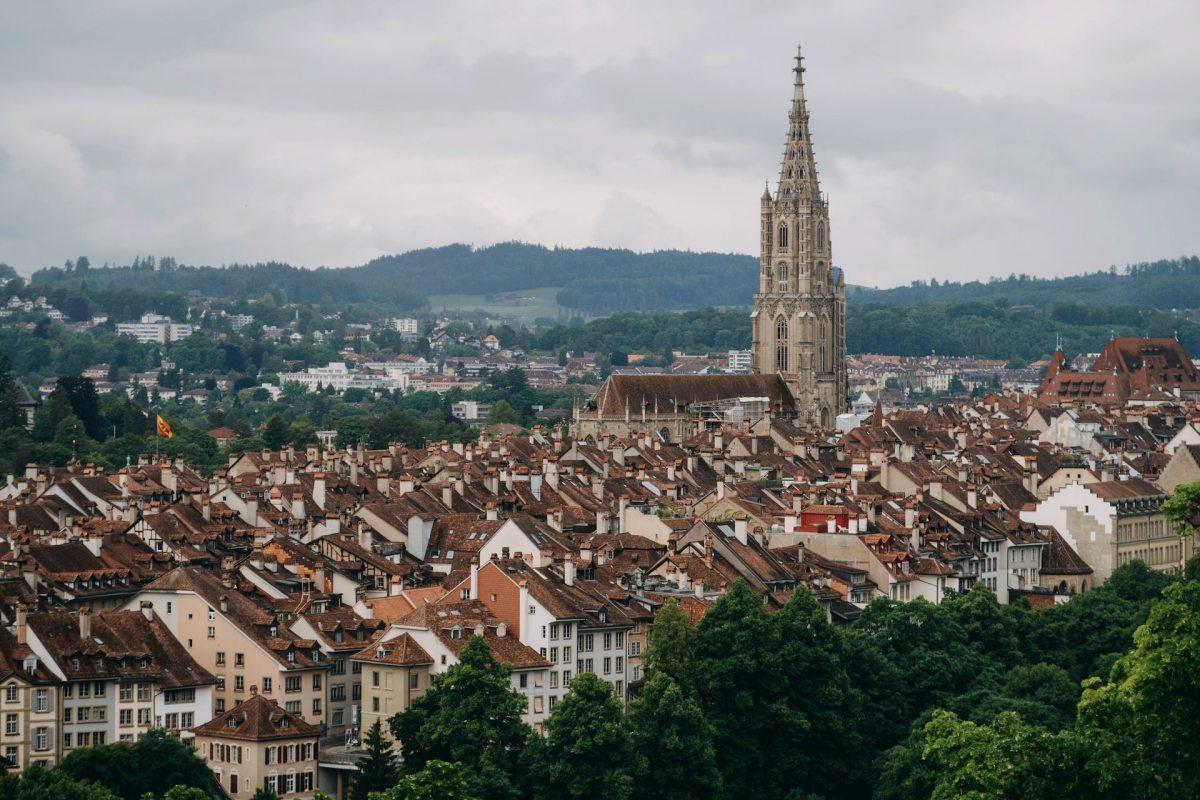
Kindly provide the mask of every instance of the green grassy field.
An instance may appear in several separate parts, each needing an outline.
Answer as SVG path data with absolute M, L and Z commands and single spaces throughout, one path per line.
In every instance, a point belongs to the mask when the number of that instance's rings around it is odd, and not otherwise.
M 562 315 L 564 319 L 581 313 L 558 305 L 555 300 L 558 291 L 558 287 L 542 287 L 502 293 L 497 295 L 467 294 L 429 295 L 429 311 L 439 314 L 462 315 L 483 314 L 492 322 L 514 321 L 531 326 L 538 318 L 558 319 Z

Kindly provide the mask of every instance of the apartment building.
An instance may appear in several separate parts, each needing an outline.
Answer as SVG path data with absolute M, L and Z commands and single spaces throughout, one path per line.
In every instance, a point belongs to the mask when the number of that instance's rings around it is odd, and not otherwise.
M 16 612 L 16 623 L 12 630 L 0 628 L 0 747 L 4 768 L 18 771 L 33 764 L 49 767 L 58 761 L 60 754 L 58 726 L 60 700 L 59 680 L 27 644 L 26 612 L 20 607 Z
M 393 638 L 380 641 L 365 648 L 351 657 L 352 663 L 358 665 L 363 677 L 362 686 L 363 699 L 362 728 L 364 732 L 379 721 L 385 736 L 391 737 L 388 721 L 391 717 L 408 709 L 416 699 L 423 695 L 430 685 L 430 668 L 435 661 L 409 633 L 401 633 Z
M 153 313 L 145 313 L 137 323 L 117 323 L 117 335 L 130 335 L 142 343 L 156 343 L 163 344 L 179 341 L 192 335 L 194 329 L 191 324 L 174 322 L 168 317 Z
M 298 616 L 290 624 L 291 631 L 299 637 L 315 641 L 329 664 L 326 697 L 327 734 L 337 735 L 358 727 L 360 711 L 363 705 L 362 692 L 362 664 L 350 658 L 379 637 L 387 626 L 382 620 L 360 618 L 349 606 L 342 606 L 331 610 Z
M 257 693 L 278 700 L 285 710 L 318 727 L 326 724 L 325 686 L 330 666 L 317 643 L 294 635 L 271 608 L 261 606 L 235 588 L 231 579 L 197 567 L 179 567 L 146 586 L 131 602 L 141 608 L 150 608 L 202 666 L 215 675 L 214 713 L 221 714 Z
M 43 662 L 58 684 L 60 746 L 63 756 L 78 748 L 122 741 L 131 742 L 150 727 L 163 727 L 187 739 L 193 726 L 207 722 L 211 716 L 214 676 L 203 668 L 149 610 L 92 613 L 86 608 L 74 613 L 63 610 L 25 614 L 26 642 L 32 653 Z M 35 711 L 46 704 L 35 702 Z
M 274 701 L 259 694 L 252 694 L 244 701 L 196 729 L 195 750 L 205 761 L 228 797 L 237 800 L 249 798 L 262 789 L 284 800 L 313 797 L 317 782 L 317 765 L 320 731 L 298 715 L 287 711 Z

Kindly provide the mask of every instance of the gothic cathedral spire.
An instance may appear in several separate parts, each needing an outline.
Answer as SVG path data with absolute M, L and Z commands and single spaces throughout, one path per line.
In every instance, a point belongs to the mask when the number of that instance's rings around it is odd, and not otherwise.
M 845 288 L 841 273 L 832 266 L 828 205 L 820 190 L 812 144 L 804 82 L 804 59 L 798 48 L 793 69 L 793 94 L 780 173 L 774 197 L 767 190 L 761 199 L 760 264 L 760 288 L 754 299 L 753 325 L 753 364 L 757 373 L 779 373 L 792 392 L 803 421 L 828 428 L 847 405 L 845 362 Z

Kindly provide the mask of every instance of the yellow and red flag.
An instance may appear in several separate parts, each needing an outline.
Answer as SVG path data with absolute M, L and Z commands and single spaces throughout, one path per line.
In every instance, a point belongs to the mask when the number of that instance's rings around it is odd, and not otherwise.
M 156 414 L 157 434 L 159 437 L 173 438 L 173 430 L 171 426 L 164 418 Z

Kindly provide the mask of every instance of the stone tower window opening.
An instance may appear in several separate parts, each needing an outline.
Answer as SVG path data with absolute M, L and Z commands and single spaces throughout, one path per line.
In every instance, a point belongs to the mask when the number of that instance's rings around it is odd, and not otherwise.
M 786 248 L 788 245 L 788 230 L 786 224 L 782 224 L 779 226 L 777 239 L 779 248 Z
M 784 263 L 780 263 L 778 266 L 777 279 L 777 290 L 780 292 L 784 292 L 788 291 L 788 266 Z
M 786 372 L 788 369 L 788 324 L 785 318 L 781 318 L 777 320 L 776 329 L 776 372 Z

